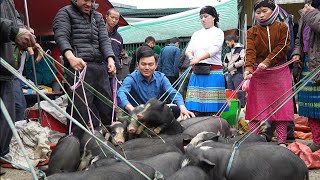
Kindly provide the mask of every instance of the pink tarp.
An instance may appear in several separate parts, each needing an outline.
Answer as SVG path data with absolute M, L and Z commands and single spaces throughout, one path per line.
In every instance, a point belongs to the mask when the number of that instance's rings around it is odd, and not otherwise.
M 300 157 L 305 163 L 309 169 L 319 169 L 320 167 L 320 150 L 316 151 L 312 153 L 311 149 L 306 145 L 298 142 L 294 142 L 294 143 L 289 144 L 288 149 L 290 150 Z
M 294 134 L 295 138 L 300 139 L 308 140 L 312 139 L 312 135 L 311 130 L 308 123 L 308 119 L 306 117 L 295 115 L 295 121 L 294 119 L 295 125 L 295 130 Z

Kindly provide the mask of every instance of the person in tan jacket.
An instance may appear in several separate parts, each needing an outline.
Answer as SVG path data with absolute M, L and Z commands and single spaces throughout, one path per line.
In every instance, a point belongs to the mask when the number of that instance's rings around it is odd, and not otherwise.
M 285 63 L 290 44 L 290 39 L 289 28 L 285 23 L 276 21 L 279 11 L 279 6 L 275 4 L 273 0 L 255 0 L 254 4 L 255 16 L 257 24 L 248 30 L 247 35 L 247 43 L 244 79 L 249 80 L 250 78 L 250 83 L 248 91 L 246 115 L 246 119 L 251 120 L 249 126 L 251 131 L 258 134 L 256 128 L 260 121 L 267 119 L 275 123 L 278 140 L 278 145 L 285 146 L 287 130 L 287 123 L 293 120 L 293 102 L 289 101 L 286 103 L 277 112 L 276 107 L 283 99 L 289 95 L 288 93 L 278 101 L 274 103 L 277 99 L 287 91 L 292 88 L 292 80 L 290 74 L 289 66 L 280 67 L 274 68 L 284 63 Z M 272 117 L 267 118 L 270 113 L 270 116 L 272 112 Z

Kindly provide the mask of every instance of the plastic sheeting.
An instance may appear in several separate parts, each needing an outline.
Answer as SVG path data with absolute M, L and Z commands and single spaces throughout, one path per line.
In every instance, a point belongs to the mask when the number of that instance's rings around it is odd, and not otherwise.
M 27 154 L 30 159 L 33 166 L 35 167 L 37 166 L 39 162 L 45 161 L 48 157 L 48 156 L 51 151 L 49 144 L 48 136 L 50 131 L 48 128 L 44 128 L 37 122 L 32 121 L 28 123 L 25 122 L 27 121 L 19 121 L 21 125 L 16 125 L 16 126 L 18 133 L 22 140 L 23 144 L 26 149 Z M 12 138 L 10 145 L 10 151 L 5 157 L 5 158 L 18 164 L 24 167 L 28 167 L 27 161 L 21 151 L 16 139 Z
M 202 28 L 200 20 L 199 15 L 200 8 L 195 9 L 155 19 L 140 22 L 131 24 L 128 26 L 119 28 L 118 32 L 120 33 L 123 38 L 125 44 L 138 43 L 143 42 L 147 36 L 153 36 L 157 41 L 169 39 L 173 37 L 187 37 L 191 36 L 194 32 Z M 237 28 L 239 19 L 238 10 L 238 0 L 222 0 L 219 2 L 214 0 L 212 5 L 216 8 L 219 15 L 220 20 L 218 24 L 220 28 L 224 31 Z
M 304 0 L 276 0 L 274 1 L 278 4 L 289 4 L 300 3 L 304 3 Z

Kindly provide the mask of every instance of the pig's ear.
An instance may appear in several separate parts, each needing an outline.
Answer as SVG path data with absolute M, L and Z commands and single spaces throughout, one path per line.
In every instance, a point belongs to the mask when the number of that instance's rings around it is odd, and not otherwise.
M 127 117 L 123 116 L 119 117 L 117 117 L 117 121 L 124 123 L 125 122 Z
M 108 132 L 107 133 L 109 132 L 110 134 L 112 129 L 111 125 L 107 125 L 105 126 Z
M 216 135 L 219 136 L 221 136 L 221 132 L 219 130 Z
M 184 146 L 188 145 L 191 141 L 192 139 L 190 137 L 187 137 L 183 138 L 183 146 Z
M 106 133 L 105 136 L 105 138 L 108 142 L 111 136 L 111 134 L 110 133 Z
M 124 119 L 124 121 L 122 122 L 125 128 L 126 129 L 129 124 L 129 120 L 128 119 Z
M 204 170 L 205 168 L 205 171 L 209 171 L 213 168 L 215 167 L 215 163 L 214 163 L 207 158 L 203 157 L 202 157 L 198 160 L 200 160 L 200 168 L 201 166 Z
M 204 138 L 202 139 L 207 140 L 211 140 L 217 142 L 218 142 L 219 137 L 220 135 L 213 133 L 206 133 L 208 134 L 204 134 Z

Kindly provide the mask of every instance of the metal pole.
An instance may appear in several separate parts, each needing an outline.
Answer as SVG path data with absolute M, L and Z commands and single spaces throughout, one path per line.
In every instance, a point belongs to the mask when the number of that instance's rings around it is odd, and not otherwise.
M 18 134 L 16 129 L 10 116 L 4 103 L 0 97 L 0 104 L 1 110 L 3 114 L 3 115 L 11 129 L 13 134 L 17 141 L 25 158 L 32 174 L 34 180 L 38 180 L 38 178 L 30 160 L 27 155 L 26 150 L 23 145 L 22 141 Z
M 30 54 L 32 62 L 33 73 L 34 75 L 35 82 L 34 82 L 36 87 L 38 87 L 37 78 L 35 65 L 34 58 L 34 54 L 32 55 Z M 30 25 L 28 11 L 27 0 L 24 0 L 25 13 L 27 25 L 27 26 L 30 31 Z M 40 105 L 40 97 L 38 92 L 36 92 L 37 101 L 38 105 L 39 122 L 42 126 L 41 108 Z

